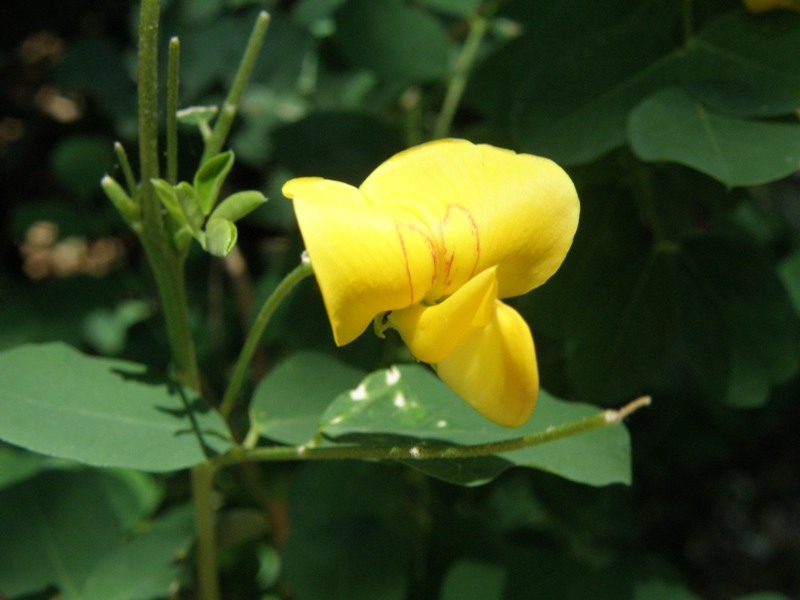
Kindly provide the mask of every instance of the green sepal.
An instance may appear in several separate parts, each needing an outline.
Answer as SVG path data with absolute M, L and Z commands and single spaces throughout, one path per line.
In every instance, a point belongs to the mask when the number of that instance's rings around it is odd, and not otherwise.
M 128 223 L 132 224 L 140 219 L 140 207 L 116 181 L 111 177 L 107 175 L 101 179 L 101 186 L 109 199 L 114 205 Z
M 165 180 L 161 179 L 151 179 L 151 183 L 162 204 L 167 210 L 176 225 L 180 227 L 187 223 L 186 217 L 179 203 L 175 188 Z
M 195 235 L 201 230 L 205 219 L 198 196 L 195 189 L 188 182 L 180 182 L 174 187 L 178 202 L 185 216 L 185 221 Z
M 221 257 L 228 255 L 235 245 L 238 237 L 238 232 L 234 223 L 226 219 L 220 218 L 210 219 L 205 230 L 205 248 L 210 254 Z
M 242 218 L 269 200 L 259 191 L 250 190 L 236 193 L 229 196 L 218 205 L 209 218 L 209 220 L 219 218 L 226 219 L 230 221 L 235 222 Z
M 225 179 L 232 167 L 234 162 L 234 155 L 232 151 L 228 151 L 217 155 L 208 160 L 200 167 L 195 175 L 194 182 L 194 186 L 203 216 L 209 215 L 215 203 Z

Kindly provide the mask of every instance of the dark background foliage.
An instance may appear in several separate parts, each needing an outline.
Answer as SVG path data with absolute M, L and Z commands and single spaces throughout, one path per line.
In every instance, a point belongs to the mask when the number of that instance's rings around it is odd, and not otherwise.
M 398 467 L 320 464 L 265 469 L 270 495 L 251 494 L 247 472 L 224 474 L 224 598 L 284 597 L 292 589 L 298 598 L 674 599 L 800 598 L 800 412 L 798 378 L 800 287 L 800 125 L 800 15 L 783 11 L 752 17 L 735 1 L 573 0 L 550 3 L 515 1 L 497 3 L 451 134 L 551 157 L 569 169 L 582 199 L 581 225 L 565 266 L 546 286 L 515 302 L 535 331 L 543 387 L 560 397 L 614 407 L 643 392 L 654 396 L 654 406 L 632 417 L 633 485 L 592 488 L 540 472 L 511 470 L 483 488 L 457 488 Z M 258 8 L 267 8 L 273 16 L 265 48 L 243 102 L 231 143 L 238 161 L 226 185 L 232 190 L 260 189 L 272 200 L 241 223 L 239 247 L 246 269 L 196 253 L 190 256 L 190 291 L 201 360 L 209 388 L 219 394 L 252 311 L 295 262 L 301 246 L 290 204 L 280 197 L 280 184 L 292 175 L 319 175 L 357 183 L 391 153 L 429 138 L 476 0 L 316 0 L 261 2 L 251 0 L 164 1 L 162 31 L 181 38 L 181 107 L 218 103 L 230 81 Z M 100 176 L 117 173 L 111 144 L 119 139 L 135 159 L 135 1 L 32 0 L 0 7 L 0 350 L 26 342 L 61 340 L 94 354 L 132 359 L 161 369 L 169 355 L 141 250 L 98 187 Z M 296 349 L 319 349 L 363 370 L 385 366 L 403 354 L 394 338 L 382 342 L 369 334 L 346 348 L 335 350 L 316 287 L 309 283 L 269 331 L 259 364 L 262 374 Z M 75 501 L 58 514 L 95 526 L 79 510 L 83 493 L 102 485 L 89 470 L 72 483 L 9 453 L 2 506 L 8 522 L 26 521 L 26 498 L 58 493 Z M 178 505 L 188 483 L 181 474 L 157 479 L 158 501 L 140 501 L 128 521 Z M 186 126 L 181 135 L 181 170 L 189 176 L 203 151 L 197 133 Z M 97 521 L 125 530 L 125 525 L 101 514 Z M 264 511 L 270 515 L 271 533 L 265 534 Z

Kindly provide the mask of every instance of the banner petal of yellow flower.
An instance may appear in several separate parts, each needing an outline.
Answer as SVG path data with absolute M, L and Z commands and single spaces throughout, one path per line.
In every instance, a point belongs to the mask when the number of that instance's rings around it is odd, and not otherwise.
M 395 155 L 376 169 L 359 188 L 376 205 L 401 207 L 428 223 L 441 222 L 438 243 L 446 254 L 440 262 L 454 260 L 446 249 L 456 247 L 472 235 L 472 225 L 477 233 L 479 247 L 476 265 L 468 252 L 465 264 L 459 264 L 461 277 L 452 283 L 455 288 L 474 272 L 480 272 L 493 265 L 498 265 L 499 294 L 501 298 L 524 294 L 545 282 L 561 265 L 570 247 L 578 224 L 579 202 L 575 188 L 570 178 L 558 165 L 547 159 L 485 145 L 476 145 L 464 140 L 447 139 L 421 145 Z M 469 215 L 469 220 L 460 217 L 461 226 L 445 233 L 448 211 L 452 214 L 454 206 L 462 216 Z M 455 262 L 464 261 L 462 253 L 454 256 Z

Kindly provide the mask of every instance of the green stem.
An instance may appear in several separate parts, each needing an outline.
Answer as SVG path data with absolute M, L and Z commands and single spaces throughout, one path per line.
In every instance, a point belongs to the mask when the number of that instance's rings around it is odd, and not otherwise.
M 158 67 L 158 33 L 160 4 L 159 0 L 142 0 L 139 28 L 138 67 L 137 79 L 138 83 L 138 105 L 141 197 L 144 234 L 153 235 L 154 240 L 161 237 L 163 225 L 160 215 L 159 203 L 150 180 L 160 177 L 159 172 L 157 99 L 158 89 L 157 77 Z
M 217 567 L 217 559 L 214 508 L 213 503 L 213 484 L 217 469 L 211 464 L 207 462 L 196 466 L 192 470 L 192 490 L 196 532 L 196 560 L 198 592 L 198 600 L 219 600 L 220 594 Z
M 152 270 L 164 314 L 176 378 L 182 383 L 196 390 L 200 390 L 200 382 L 186 296 L 182 258 L 177 253 L 162 220 L 160 205 L 151 181 L 159 176 L 157 76 L 158 70 L 158 53 L 157 48 L 160 4 L 158 0 L 142 0 L 139 28 L 138 98 L 140 158 L 141 167 L 140 180 L 140 199 L 142 211 L 142 228 L 140 238 Z
M 246 372 L 255 351 L 261 339 L 264 330 L 278 307 L 287 295 L 304 279 L 312 274 L 313 270 L 310 262 L 304 259 L 301 263 L 282 280 L 265 302 L 255 319 L 238 359 L 219 409 L 222 416 L 227 419 L 233 409 L 243 383 Z
M 270 20 L 269 14 L 263 10 L 258 16 L 239 67 L 228 95 L 216 121 L 210 138 L 207 140 L 201 160 L 201 165 L 220 152 L 226 140 L 238 109 L 238 104 L 251 76 L 261 50 Z
M 173 37 L 169 44 L 167 90 L 167 118 L 166 133 L 167 155 L 167 181 L 174 185 L 178 182 L 178 145 L 177 122 L 177 111 L 179 92 L 179 75 L 180 43 L 178 37 Z
M 276 446 L 252 448 L 237 447 L 229 453 L 212 460 L 217 468 L 221 468 L 247 461 L 282 461 L 351 459 L 368 460 L 400 460 L 404 461 L 475 458 L 511 452 L 551 442 L 605 427 L 621 423 L 623 419 L 639 409 L 650 404 L 650 397 L 640 397 L 618 410 L 609 409 L 581 420 L 520 437 L 491 443 L 463 446 L 428 446 L 421 444 L 398 446 L 340 446 L 319 448 L 306 446 L 289 447 L 285 446 Z
M 470 29 L 458 59 L 444 99 L 442 109 L 439 115 L 434 128 L 434 138 L 442 138 L 448 136 L 450 131 L 455 114 L 462 97 L 468 81 L 469 72 L 475 60 L 481 42 L 488 28 L 488 19 L 480 13 L 470 18 Z

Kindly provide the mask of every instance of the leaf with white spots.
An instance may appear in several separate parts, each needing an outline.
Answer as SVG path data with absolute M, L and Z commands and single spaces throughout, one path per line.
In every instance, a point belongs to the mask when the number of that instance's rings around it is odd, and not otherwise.
M 482 444 L 515 438 L 572 422 L 600 412 L 598 407 L 557 400 L 541 389 L 537 407 L 531 419 L 520 428 L 512 429 L 498 426 L 483 418 L 459 398 L 428 369 L 420 365 L 401 365 L 370 374 L 356 387 L 339 395 L 322 416 L 321 432 L 333 442 L 373 446 L 406 445 L 430 446 Z M 402 462 L 436 477 L 459 484 L 472 485 L 487 482 L 512 466 L 539 468 L 572 480 L 593 485 L 630 482 L 630 452 L 628 435 L 624 427 L 614 426 L 538 446 L 499 455 L 467 459 L 418 460 L 410 459 Z

